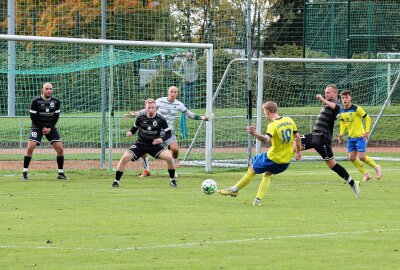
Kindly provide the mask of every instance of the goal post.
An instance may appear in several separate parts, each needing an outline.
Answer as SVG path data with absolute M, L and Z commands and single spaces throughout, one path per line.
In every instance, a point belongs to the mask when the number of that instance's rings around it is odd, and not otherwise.
M 0 143 L 3 149 L 0 154 L 0 170 L 21 169 L 21 157 L 27 142 L 27 135 L 30 127 L 29 112 L 30 101 L 40 94 L 42 84 L 47 81 L 52 82 L 55 90 L 54 95 L 60 98 L 62 103 L 62 113 L 58 126 L 66 148 L 66 166 L 70 169 L 82 169 L 106 168 L 106 161 L 109 161 L 108 168 L 115 167 L 122 153 L 133 141 L 125 138 L 126 131 L 132 124 L 132 120 L 128 121 L 122 118 L 126 112 L 143 108 L 145 99 L 166 96 L 169 86 L 177 85 L 180 91 L 178 99 L 182 101 L 184 90 L 179 68 L 187 52 L 191 52 L 197 56 L 195 60 L 199 66 L 195 108 L 189 108 L 199 114 L 212 113 L 213 45 L 201 43 L 155 42 L 117 40 L 8 35 L 0 35 L 0 57 L 3 61 L 0 65 L 0 84 L 2 88 L 3 104 L 0 117 L 0 123 L 11 128 L 0 132 Z M 53 160 L 52 149 L 44 138 L 41 147 L 36 150 L 34 160 L 44 161 L 32 169 L 45 168 L 46 160 Z M 211 160 L 212 147 L 206 139 L 203 160 Z M 15 46 L 14 57 L 9 58 L 8 45 L 11 41 Z M 205 171 L 211 171 L 211 163 L 204 163 Z M 175 125 L 179 137 L 179 119 Z M 14 79 L 14 84 L 8 82 L 10 77 Z M 87 161 L 86 168 L 80 167 Z M 153 168 L 159 168 L 155 161 Z M 213 126 L 208 121 L 206 126 Z M 142 165 L 136 164 L 137 169 Z M 212 132 L 205 135 L 212 136 Z

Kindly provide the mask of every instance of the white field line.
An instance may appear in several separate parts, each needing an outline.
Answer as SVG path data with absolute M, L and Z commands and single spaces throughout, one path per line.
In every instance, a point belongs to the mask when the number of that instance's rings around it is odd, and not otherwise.
M 134 250 L 140 251 L 141 250 L 153 250 L 169 248 L 182 248 L 221 244 L 243 243 L 256 242 L 268 241 L 286 239 L 313 238 L 322 238 L 335 236 L 354 235 L 373 233 L 392 232 L 396 231 L 400 231 L 400 229 L 378 229 L 374 230 L 355 231 L 349 232 L 335 232 L 319 233 L 311 234 L 289 235 L 280 235 L 267 237 L 255 238 L 239 239 L 235 239 L 212 241 L 190 242 L 186 243 L 172 244 L 161 245 L 147 246 L 137 246 L 121 248 L 103 248 L 67 247 L 60 247 L 48 245 L 49 246 L 29 246 L 7 245 L 0 245 L 0 249 L 25 249 L 38 250 L 43 249 L 66 250 L 86 251 L 105 252 L 122 252 Z

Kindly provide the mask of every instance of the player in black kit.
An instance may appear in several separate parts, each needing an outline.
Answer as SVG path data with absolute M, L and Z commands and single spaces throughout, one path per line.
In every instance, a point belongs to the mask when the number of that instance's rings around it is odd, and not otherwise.
M 315 95 L 317 99 L 324 103 L 324 105 L 319 114 L 312 133 L 301 136 L 303 148 L 303 150 L 314 148 L 325 161 L 329 168 L 335 172 L 347 182 L 348 182 L 355 194 L 356 198 L 360 197 L 359 181 L 354 181 L 343 166 L 337 163 L 331 147 L 333 129 L 334 127 L 334 122 L 337 118 L 341 107 L 337 99 L 338 93 L 338 87 L 333 84 L 328 84 L 325 89 L 325 98 L 320 94 Z
M 63 170 L 64 160 L 64 155 L 63 144 L 60 135 L 57 130 L 56 125 L 58 121 L 60 113 L 60 101 L 56 98 L 52 96 L 53 91 L 52 84 L 48 82 L 43 84 L 41 96 L 36 97 L 32 100 L 30 110 L 30 116 L 32 123 L 28 144 L 24 158 L 23 173 L 22 180 L 28 180 L 28 168 L 34 151 L 36 146 L 40 145 L 43 134 L 47 139 L 51 143 L 57 154 L 58 174 L 58 179 L 66 180 L 68 179 L 65 175 Z
M 144 154 L 149 154 L 155 158 L 159 158 L 166 161 L 170 178 L 170 186 L 176 188 L 177 184 L 175 178 L 174 179 L 175 171 L 174 162 L 170 151 L 162 147 L 161 143 L 171 137 L 172 133 L 166 120 L 160 114 L 156 113 L 156 103 L 154 99 L 147 99 L 145 102 L 145 110 L 146 114 L 141 115 L 137 117 L 134 125 L 127 133 L 127 137 L 130 137 L 139 130 L 138 139 L 122 156 L 118 164 L 114 182 L 113 182 L 112 187 L 119 187 L 119 182 L 125 169 L 126 165 L 129 161 L 134 161 L 140 158 Z M 160 135 L 162 129 L 165 133 L 165 136 L 161 139 Z

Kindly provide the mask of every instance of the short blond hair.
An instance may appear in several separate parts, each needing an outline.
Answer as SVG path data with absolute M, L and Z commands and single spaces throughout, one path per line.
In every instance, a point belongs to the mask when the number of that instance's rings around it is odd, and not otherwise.
M 149 104 L 150 103 L 156 103 L 156 102 L 153 98 L 149 98 L 145 100 L 145 105 Z
M 278 107 L 276 103 L 272 101 L 268 101 L 266 102 L 262 105 L 262 106 L 264 110 L 267 110 L 272 113 L 276 113 L 278 111 Z

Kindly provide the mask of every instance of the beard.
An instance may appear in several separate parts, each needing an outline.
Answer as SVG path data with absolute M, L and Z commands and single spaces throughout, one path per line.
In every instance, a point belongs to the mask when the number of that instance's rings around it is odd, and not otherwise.
M 52 94 L 49 94 L 43 93 L 43 96 L 47 99 L 51 98 Z
M 156 112 L 147 112 L 147 117 L 152 118 L 156 115 Z

